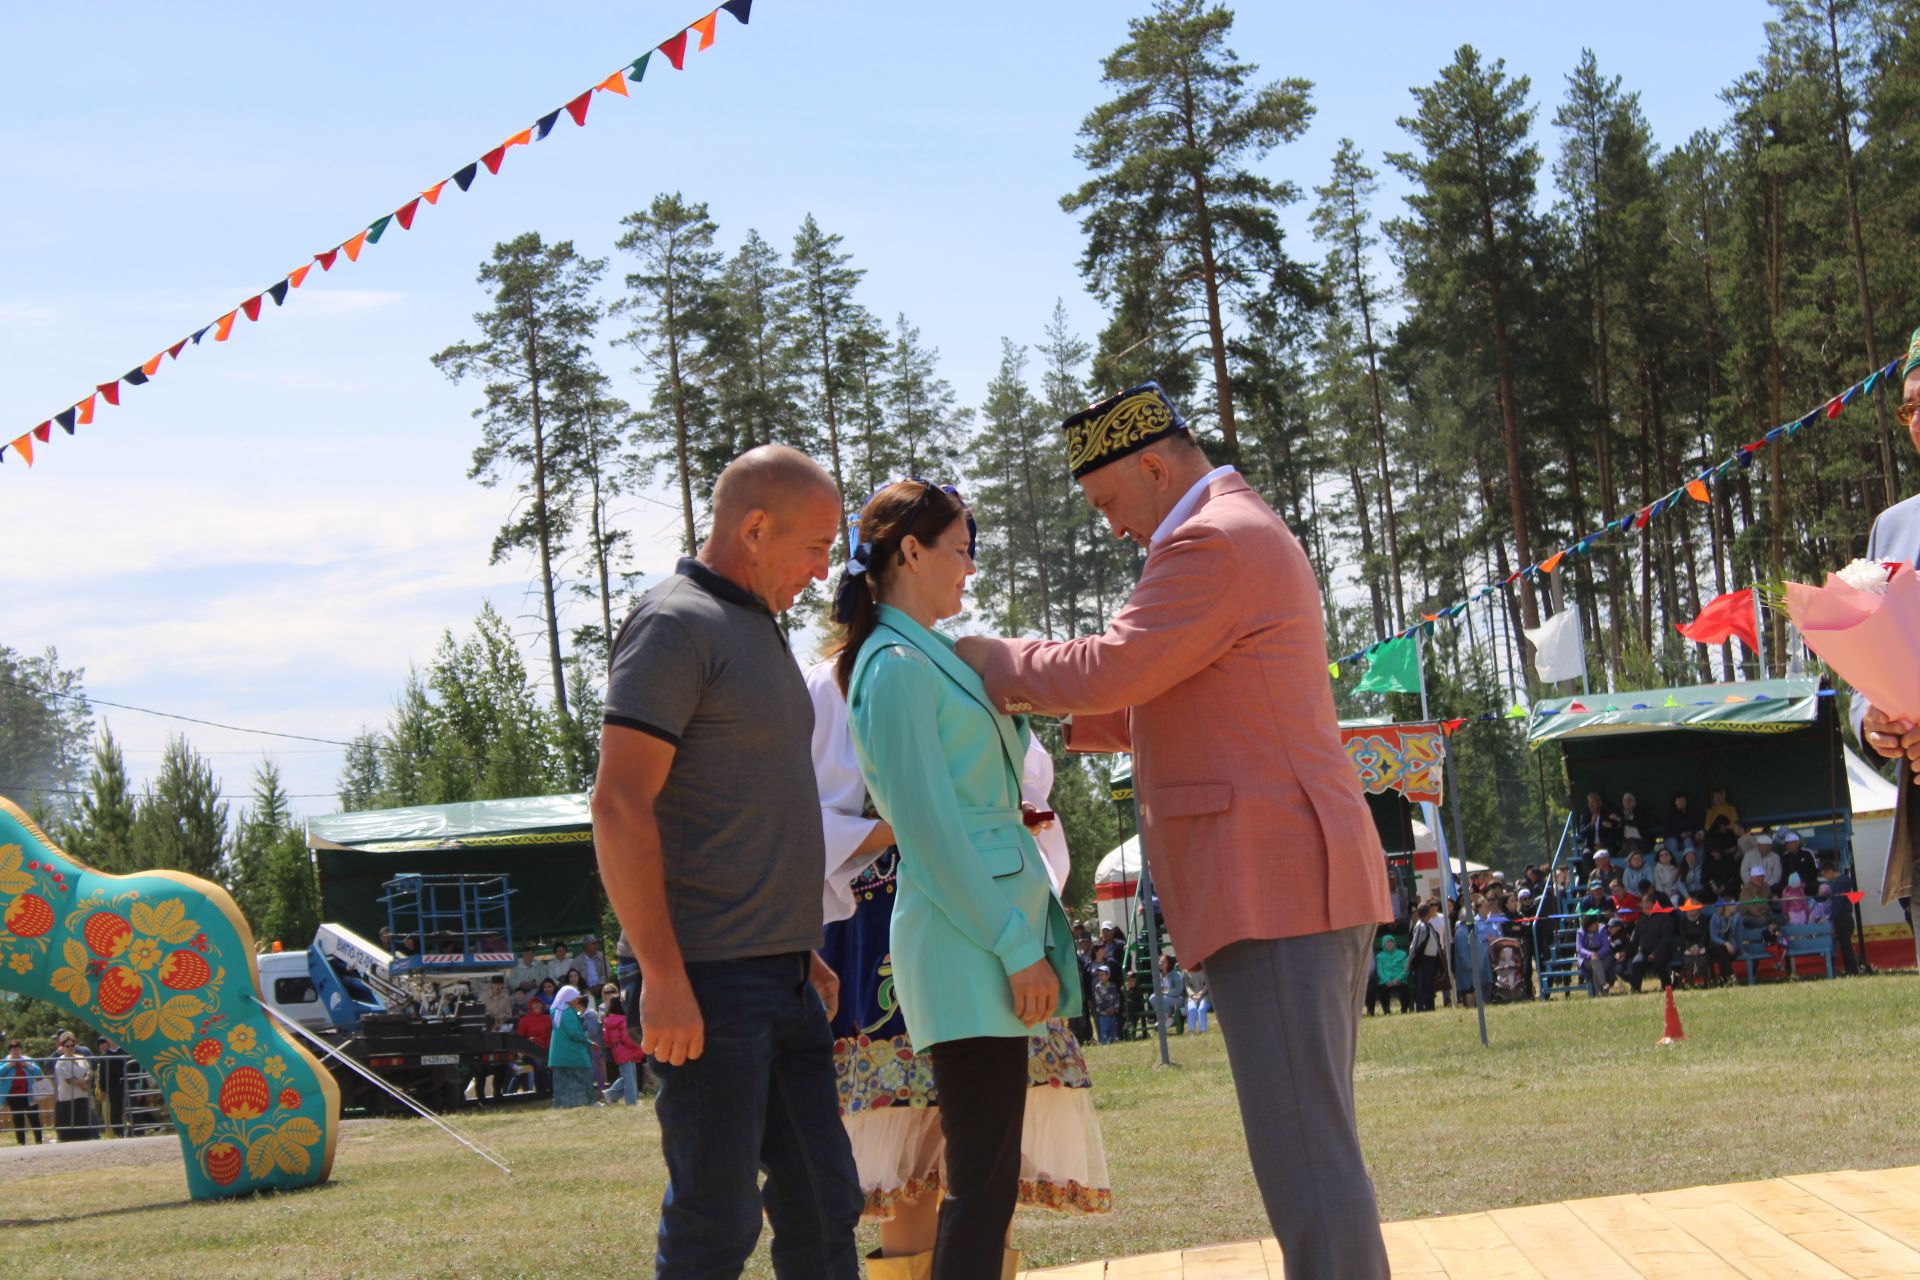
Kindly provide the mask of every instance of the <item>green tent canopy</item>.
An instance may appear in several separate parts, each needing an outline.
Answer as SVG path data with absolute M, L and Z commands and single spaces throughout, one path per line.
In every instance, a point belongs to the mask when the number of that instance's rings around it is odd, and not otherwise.
M 1693 813 L 1703 819 L 1711 790 L 1722 788 L 1747 824 L 1818 824 L 1832 830 L 1818 847 L 1845 843 L 1850 802 L 1836 700 L 1817 677 L 1805 677 L 1585 695 L 1539 701 L 1528 720 L 1528 743 L 1535 749 L 1556 744 L 1562 750 L 1571 787 L 1568 802 L 1574 814 L 1585 812 L 1584 795 L 1597 790 L 1609 806 L 1617 806 L 1623 793 L 1632 792 L 1655 824 L 1663 823 L 1674 792 L 1687 793 Z
M 1813 677 L 1791 677 L 1782 679 L 1545 699 L 1536 704 L 1528 722 L 1528 745 L 1537 747 L 1546 742 L 1619 733 L 1636 734 L 1664 730 L 1761 733 L 1792 733 L 1819 720 L 1820 681 Z
M 584 793 L 353 812 L 308 819 L 307 837 L 316 860 L 321 887 L 323 917 L 372 939 L 388 921 L 381 900 L 386 882 L 404 873 L 508 875 L 512 894 L 510 906 L 516 942 L 577 937 L 599 926 L 600 896 L 588 798 Z

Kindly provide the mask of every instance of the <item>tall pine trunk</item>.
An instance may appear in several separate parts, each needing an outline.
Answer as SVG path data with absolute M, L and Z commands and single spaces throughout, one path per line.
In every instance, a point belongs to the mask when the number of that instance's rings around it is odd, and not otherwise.
M 548 462 L 544 435 L 541 361 L 536 325 L 530 298 L 524 315 L 531 412 L 531 425 L 534 447 L 535 514 L 546 627 L 556 713 L 562 724 L 571 724 L 562 659 L 552 561 L 552 542 L 547 477 Z

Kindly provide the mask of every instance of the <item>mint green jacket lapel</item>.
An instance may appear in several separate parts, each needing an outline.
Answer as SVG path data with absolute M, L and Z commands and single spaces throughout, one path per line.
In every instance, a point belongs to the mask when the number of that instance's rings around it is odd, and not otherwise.
M 979 675 L 958 658 L 950 639 L 921 625 L 903 612 L 889 605 L 879 605 L 878 610 L 881 626 L 928 657 L 946 675 L 991 715 L 1006 754 L 1007 762 L 1013 776 L 1014 798 L 1017 804 L 1019 783 L 1023 773 L 1026 750 L 1017 721 L 999 712 L 990 700 Z M 873 642 L 870 638 L 867 651 L 872 651 Z

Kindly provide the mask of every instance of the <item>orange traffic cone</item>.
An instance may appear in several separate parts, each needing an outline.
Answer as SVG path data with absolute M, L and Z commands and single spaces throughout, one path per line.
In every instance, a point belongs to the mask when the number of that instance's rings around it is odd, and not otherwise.
M 1686 1038 L 1674 999 L 1673 991 L 1670 986 L 1665 992 L 1664 1034 L 1657 1044 L 1662 1046 L 1676 1043 Z

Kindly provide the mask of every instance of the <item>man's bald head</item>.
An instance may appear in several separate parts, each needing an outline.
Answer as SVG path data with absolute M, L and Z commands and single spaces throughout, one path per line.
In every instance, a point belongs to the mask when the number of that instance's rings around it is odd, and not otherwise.
M 777 520 L 818 501 L 823 495 L 838 506 L 839 492 L 827 472 L 809 456 L 786 445 L 770 444 L 754 448 L 734 460 L 722 472 L 715 485 L 712 500 L 714 534 L 719 536 L 736 531 L 754 510 L 764 511 Z
M 825 581 L 833 546 L 840 539 L 844 516 L 838 489 L 826 471 L 804 453 L 783 445 L 765 445 L 741 455 L 725 468 L 715 486 L 712 499 L 713 526 L 700 557 L 708 566 L 760 598 L 777 614 L 787 609 L 811 581 Z

